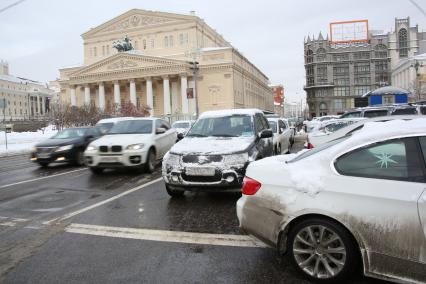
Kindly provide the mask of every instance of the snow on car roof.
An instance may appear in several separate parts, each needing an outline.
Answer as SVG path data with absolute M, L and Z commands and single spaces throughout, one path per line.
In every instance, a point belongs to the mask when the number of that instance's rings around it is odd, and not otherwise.
M 261 110 L 257 109 L 225 109 L 227 110 L 207 111 L 205 112 L 200 115 L 200 118 L 215 117 L 219 117 L 237 115 L 254 115 L 257 113 L 263 113 Z
M 108 118 L 102 119 L 97 122 L 97 124 L 106 123 L 116 122 L 124 120 L 132 119 L 134 117 L 116 117 L 112 118 Z

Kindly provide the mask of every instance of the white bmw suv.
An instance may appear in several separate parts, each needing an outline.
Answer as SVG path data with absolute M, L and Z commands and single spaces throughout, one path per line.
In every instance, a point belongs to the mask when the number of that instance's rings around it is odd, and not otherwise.
M 148 172 L 152 172 L 155 167 L 156 160 L 162 159 L 164 155 L 174 144 L 177 138 L 176 132 L 167 121 L 157 118 L 131 118 L 117 122 L 106 135 L 88 145 L 84 153 L 85 159 L 87 165 L 93 173 L 98 174 L 102 173 L 104 169 L 126 167 L 146 170 Z

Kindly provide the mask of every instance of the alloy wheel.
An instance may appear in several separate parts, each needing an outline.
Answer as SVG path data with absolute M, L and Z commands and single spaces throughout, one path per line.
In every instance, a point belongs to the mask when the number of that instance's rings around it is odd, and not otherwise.
M 298 232 L 295 237 L 293 243 L 293 253 L 296 263 L 299 267 L 299 268 L 312 277 L 319 279 L 333 278 L 341 272 L 346 262 L 347 251 L 343 241 L 339 235 L 329 228 L 321 225 L 311 225 L 305 227 Z

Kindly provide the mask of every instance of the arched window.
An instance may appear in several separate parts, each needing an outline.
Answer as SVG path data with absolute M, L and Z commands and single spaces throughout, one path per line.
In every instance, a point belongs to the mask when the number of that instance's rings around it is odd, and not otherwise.
M 174 43 L 173 36 L 169 36 L 169 46 L 172 47 L 173 47 Z
M 408 38 L 407 31 L 405 28 L 401 28 L 398 33 L 399 47 L 399 53 L 400 57 L 407 57 L 408 55 Z
M 326 50 L 323 48 L 318 48 L 316 54 L 317 52 L 317 61 L 325 61 L 326 57 Z
M 147 46 L 146 45 L 146 39 L 143 39 L 143 49 L 145 50 Z
M 165 36 L 164 39 L 164 47 L 168 47 L 169 43 L 168 36 Z
M 387 46 L 383 44 L 377 44 L 374 49 L 375 58 L 386 58 L 388 57 Z
M 310 49 L 309 48 L 306 52 L 306 63 L 312 63 L 313 61 L 313 51 Z

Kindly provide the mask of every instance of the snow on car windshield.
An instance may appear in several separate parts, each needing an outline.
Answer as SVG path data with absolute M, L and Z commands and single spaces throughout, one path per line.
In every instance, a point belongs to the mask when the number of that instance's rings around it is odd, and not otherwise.
M 83 137 L 85 133 L 88 128 L 76 128 L 72 129 L 66 129 L 57 133 L 57 134 L 52 137 L 52 138 L 57 139 L 69 139 L 74 138 Z
M 212 117 L 200 118 L 194 125 L 186 137 L 206 137 L 210 136 L 225 137 L 247 137 L 254 136 L 252 117 L 248 115 L 230 115 L 232 116 Z
M 118 122 L 113 126 L 108 134 L 148 134 L 152 132 L 152 128 L 153 122 L 152 120 L 129 120 L 125 121 L 122 121 Z

